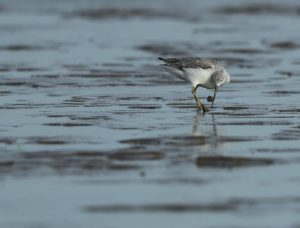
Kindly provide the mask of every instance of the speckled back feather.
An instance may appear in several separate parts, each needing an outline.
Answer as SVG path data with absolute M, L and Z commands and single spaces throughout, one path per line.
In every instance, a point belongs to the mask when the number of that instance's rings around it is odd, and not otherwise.
M 221 69 L 223 66 L 218 60 L 214 59 L 207 58 L 187 57 L 183 57 L 185 58 L 158 58 L 161 60 L 165 62 L 166 64 L 167 65 L 175 67 L 180 70 L 184 68 L 201 68 L 203 69 L 216 68 L 220 67 Z

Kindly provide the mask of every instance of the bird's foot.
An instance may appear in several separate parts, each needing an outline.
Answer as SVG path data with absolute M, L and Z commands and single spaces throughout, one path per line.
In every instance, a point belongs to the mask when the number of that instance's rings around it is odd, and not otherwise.
M 209 108 L 206 107 L 208 106 L 202 105 L 203 113 L 209 112 Z
M 200 103 L 197 103 L 197 107 L 198 111 L 203 111 L 203 113 L 209 112 L 209 109 L 207 108 L 208 107 Z
M 197 104 L 197 109 L 198 111 L 202 111 L 202 106 Z

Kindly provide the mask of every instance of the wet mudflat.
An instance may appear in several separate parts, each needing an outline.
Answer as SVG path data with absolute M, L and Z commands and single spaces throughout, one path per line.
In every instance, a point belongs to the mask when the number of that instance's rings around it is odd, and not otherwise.
M 300 51 L 299 32 L 295 29 L 300 23 L 299 3 L 288 0 L 284 6 L 277 0 L 266 4 L 232 0 L 201 3 L 194 1 L 171 7 L 170 1 L 154 2 L 119 1 L 112 3 L 108 1 L 47 1 L 28 0 L 23 2 L 5 0 L 0 3 L 0 116 L 0 227 L 215 227 L 299 227 L 300 195 L 300 123 L 299 119 Z M 162 71 L 159 67 L 158 56 L 205 56 L 218 58 L 224 61 L 232 77 L 231 83 L 221 88 L 212 111 L 204 115 L 196 111 L 189 85 Z M 204 102 L 213 92 L 199 88 L 198 93 Z

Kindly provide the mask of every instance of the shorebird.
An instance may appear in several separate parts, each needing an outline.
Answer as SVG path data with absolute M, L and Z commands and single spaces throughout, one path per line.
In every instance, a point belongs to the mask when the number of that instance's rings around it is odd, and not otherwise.
M 205 88 L 214 90 L 214 95 L 212 99 L 211 107 L 213 107 L 217 92 L 219 87 L 230 82 L 230 76 L 222 64 L 217 61 L 218 60 L 204 58 L 187 57 L 183 58 L 157 58 L 165 63 L 161 65 L 166 71 L 175 76 L 179 78 L 188 82 L 192 83 L 192 89 L 191 91 L 195 99 L 198 110 L 203 110 L 203 112 L 208 112 L 209 110 L 201 101 L 199 97 L 196 95 L 196 91 L 199 86 Z

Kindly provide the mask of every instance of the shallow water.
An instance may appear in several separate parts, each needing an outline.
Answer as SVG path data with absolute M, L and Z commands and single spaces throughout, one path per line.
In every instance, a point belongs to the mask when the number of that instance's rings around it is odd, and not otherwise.
M 267 3 L 248 1 L 217 1 L 202 3 L 195 1 L 173 5 L 171 1 L 127 1 L 125 6 L 122 1 L 30 1 L 5 0 L 0 2 L 0 95 L 1 99 L 0 150 L 0 227 L 233 227 L 299 227 L 300 148 L 299 93 L 300 80 L 299 33 L 296 29 L 300 21 L 299 4 L 295 1 L 286 1 L 284 7 L 278 0 Z M 232 77 L 231 83 L 221 88 L 213 110 L 204 115 L 196 111 L 189 85 L 161 71 L 157 56 L 214 56 L 224 61 Z M 213 92 L 199 88 L 198 93 L 204 102 Z

